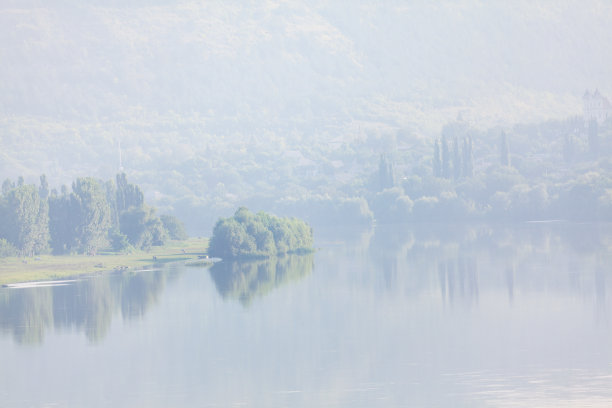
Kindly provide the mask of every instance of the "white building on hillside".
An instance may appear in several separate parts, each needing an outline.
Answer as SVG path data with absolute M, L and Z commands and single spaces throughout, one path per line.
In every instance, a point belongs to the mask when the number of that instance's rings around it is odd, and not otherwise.
M 583 97 L 583 116 L 585 121 L 588 122 L 595 119 L 599 124 L 612 117 L 612 106 L 606 97 L 605 97 L 597 90 L 592 94 L 587 90 Z

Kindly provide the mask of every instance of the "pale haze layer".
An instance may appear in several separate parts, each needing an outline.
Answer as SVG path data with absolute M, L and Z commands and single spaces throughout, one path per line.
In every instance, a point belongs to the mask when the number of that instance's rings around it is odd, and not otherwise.
M 419 150 L 431 156 L 431 146 L 446 122 L 460 118 L 479 129 L 582 115 L 583 92 L 598 89 L 605 95 L 612 93 L 612 48 L 608 47 L 612 5 L 604 1 L 442 1 L 438 2 L 370 1 L 134 1 L 127 5 L 120 1 L 8 1 L 0 7 L 0 156 L 0 172 L 6 177 L 22 176 L 34 183 L 43 172 L 55 187 L 86 174 L 108 180 L 123 168 L 131 179 L 143 185 L 148 199 L 170 212 L 221 204 L 209 202 L 214 194 L 223 205 L 225 215 L 245 198 L 270 193 L 270 185 L 257 185 L 258 180 L 268 180 L 274 185 L 277 175 L 300 164 L 307 171 L 346 168 L 334 178 L 345 183 L 377 167 L 377 159 L 364 164 L 357 157 L 347 161 L 333 151 L 377 137 L 376 155 L 398 148 Z M 317 187 L 301 183 L 282 189 L 285 196 L 290 191 Z M 234 185 L 247 174 L 250 192 Z

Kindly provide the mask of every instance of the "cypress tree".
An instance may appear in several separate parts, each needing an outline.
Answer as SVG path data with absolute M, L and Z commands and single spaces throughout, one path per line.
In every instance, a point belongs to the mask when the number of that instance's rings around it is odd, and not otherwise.
M 394 181 L 393 169 L 391 164 L 385 155 L 381 154 L 380 156 L 379 165 L 378 178 L 379 186 L 378 190 L 381 191 L 385 189 L 393 187 Z
M 441 177 L 442 173 L 442 166 L 440 154 L 440 145 L 438 140 L 436 140 L 434 144 L 433 168 L 433 173 L 435 177 Z
M 473 161 L 472 144 L 472 140 L 470 136 L 464 138 L 463 145 L 463 177 L 469 177 L 473 176 Z
M 453 148 L 453 162 L 452 166 L 453 172 L 453 178 L 454 180 L 458 180 L 461 176 L 461 159 L 459 149 L 459 144 L 458 139 L 455 135 L 454 139 Z
M 39 194 L 41 198 L 41 199 L 45 200 L 48 198 L 49 194 L 49 186 L 45 174 L 40 175 L 40 181 Z
M 599 144 L 598 125 L 597 121 L 594 119 L 589 122 L 588 133 L 588 143 L 590 152 L 593 156 L 597 156 L 599 151 Z
M 450 156 L 447 139 L 445 134 L 443 134 L 442 137 L 442 177 L 446 178 L 450 178 Z

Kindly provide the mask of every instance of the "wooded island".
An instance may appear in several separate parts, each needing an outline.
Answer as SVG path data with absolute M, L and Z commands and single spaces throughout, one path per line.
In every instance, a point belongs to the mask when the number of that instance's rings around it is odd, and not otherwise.
M 259 258 L 268 257 L 280 254 L 311 251 L 313 246 L 313 235 L 312 228 L 305 222 L 295 218 L 282 218 L 261 212 L 254 214 L 244 207 L 240 207 L 235 213 L 233 217 L 220 219 L 215 225 L 209 247 L 209 255 L 225 259 L 248 258 Z

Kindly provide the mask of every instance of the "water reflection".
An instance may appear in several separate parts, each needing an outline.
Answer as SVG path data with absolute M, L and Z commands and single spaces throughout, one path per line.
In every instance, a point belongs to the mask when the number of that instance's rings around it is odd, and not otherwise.
M 254 298 L 263 296 L 277 287 L 299 279 L 311 273 L 314 263 L 314 255 L 309 253 L 304 255 L 290 255 L 262 260 L 223 262 L 215 264 L 210 270 L 211 275 L 220 294 L 225 298 L 238 300 L 244 306 L 249 306 Z
M 455 225 L 378 226 L 372 238 L 368 250 L 371 267 L 379 269 L 387 291 L 395 291 L 399 287 L 408 285 L 419 292 L 431 290 L 433 276 L 435 289 L 440 293 L 442 301 L 451 305 L 458 298 L 465 300 L 467 304 L 477 302 L 483 284 L 489 291 L 503 285 L 510 305 L 516 300 L 517 293 L 552 291 L 592 297 L 598 304 L 605 305 L 606 297 L 606 288 L 610 283 L 610 267 L 612 259 L 612 225 L 552 223 L 548 224 L 525 224 L 516 226 L 486 225 L 469 226 Z
M 441 297 L 445 303 L 453 304 L 456 297 L 466 300 L 468 304 L 473 303 L 477 303 L 479 294 L 477 265 L 475 257 L 458 257 L 455 259 L 448 259 L 444 261 L 438 261 L 438 274 Z
M 238 406 L 345 407 L 436 406 L 441 407 L 530 406 L 612 406 L 612 334 L 610 293 L 612 256 L 612 225 L 525 224 L 518 226 L 382 226 L 363 232 L 350 231 L 347 240 L 340 232 L 318 233 L 316 254 L 242 263 L 220 263 L 210 270 L 181 266 L 168 270 L 96 279 L 69 287 L 0 291 L 0 329 L 22 343 L 40 343 L 46 334 L 45 344 L 32 350 L 0 337 L 0 401 L 15 407 L 46 406 Z M 82 334 L 93 340 L 105 337 L 92 348 Z M 50 333 L 53 328 L 64 330 L 58 336 Z M 117 324 L 122 320 L 139 324 Z
M 54 319 L 53 312 L 53 296 L 51 288 L 46 287 L 16 292 L 5 290 L 0 291 L 0 329 L 2 332 L 11 333 L 17 342 L 23 344 L 34 344 L 41 343 L 44 337 L 44 333 L 48 328 L 53 326 Z
M 127 320 L 142 317 L 151 306 L 156 303 L 168 280 L 175 278 L 178 272 L 171 267 L 163 270 L 135 273 L 110 274 L 88 279 L 80 280 L 66 285 L 17 289 L 0 289 L 0 332 L 12 335 L 16 342 L 22 344 L 39 344 L 43 342 L 45 332 L 52 328 L 60 330 L 75 329 L 83 332 L 90 341 L 95 342 L 104 338 L 108 331 L 112 320 L 117 311 L 121 312 L 122 318 Z

